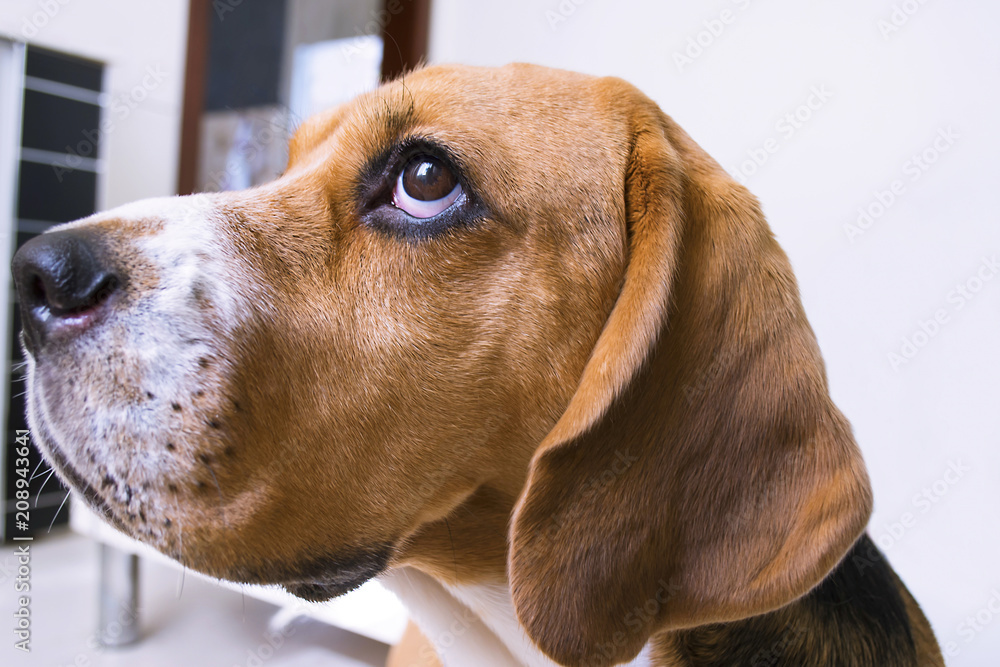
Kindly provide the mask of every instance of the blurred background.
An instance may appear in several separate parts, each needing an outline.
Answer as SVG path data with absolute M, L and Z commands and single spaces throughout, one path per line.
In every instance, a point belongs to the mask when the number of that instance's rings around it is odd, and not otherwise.
M 756 193 L 797 274 L 804 304 L 824 351 L 833 397 L 851 421 L 872 476 L 876 504 L 869 530 L 928 614 L 950 666 L 1000 665 L 1000 272 L 997 104 L 1000 100 L 1000 5 L 979 0 L 852 0 L 806 3 L 789 0 L 622 1 L 594 0 L 509 0 L 505 3 L 411 0 L 0 0 L 0 254 L 9 258 L 17 245 L 54 224 L 145 197 L 245 187 L 269 180 L 283 170 L 288 136 L 302 119 L 423 61 L 493 65 L 523 61 L 627 79 L 646 92 L 734 176 Z M 378 664 L 400 620 L 376 615 L 359 624 L 328 618 L 311 621 L 335 626 L 327 633 L 312 625 L 273 625 L 274 601 L 244 590 L 242 596 L 144 556 L 138 643 L 110 650 L 99 642 L 97 596 L 100 567 L 110 562 L 91 542 L 118 543 L 85 518 L 66 530 L 65 490 L 40 467 L 32 484 L 34 652 L 25 656 L 4 645 L 0 654 L 32 664 L 183 664 L 241 665 Z M 25 429 L 15 334 L 20 328 L 6 270 L 0 278 L 0 340 L 8 382 L 0 384 L 7 433 L 0 466 L 6 509 L 0 567 L 0 617 L 15 610 L 13 451 L 17 429 Z M 382 606 L 378 593 L 356 604 Z M 341 616 L 364 616 L 351 606 Z

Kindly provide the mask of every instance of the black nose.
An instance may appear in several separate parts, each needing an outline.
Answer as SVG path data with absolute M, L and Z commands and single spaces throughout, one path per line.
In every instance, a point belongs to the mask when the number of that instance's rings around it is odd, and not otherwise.
M 65 230 L 40 235 L 22 246 L 14 256 L 12 269 L 21 309 L 26 345 L 34 353 L 53 334 L 64 332 L 68 335 L 81 331 L 91 324 L 98 310 L 122 284 L 120 276 L 103 261 L 100 239 L 94 232 L 83 230 Z

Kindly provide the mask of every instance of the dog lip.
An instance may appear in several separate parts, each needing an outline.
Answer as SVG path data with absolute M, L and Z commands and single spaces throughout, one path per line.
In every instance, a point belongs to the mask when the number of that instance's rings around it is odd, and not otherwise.
M 359 587 L 369 580 L 380 575 L 387 567 L 393 549 L 387 544 L 364 548 L 345 555 L 320 557 L 296 566 L 294 576 L 285 578 L 280 584 L 291 594 L 308 601 L 321 602 L 343 595 Z
M 21 331 L 21 339 L 24 346 L 32 355 L 37 356 L 45 346 L 52 343 L 72 340 L 104 321 L 112 309 L 117 298 L 117 294 L 107 294 L 84 308 L 63 310 L 45 305 L 36 305 L 30 308 L 30 312 L 23 312 L 23 317 L 31 317 L 41 325 L 34 337 L 27 331 Z
M 38 424 L 34 425 L 42 435 L 39 439 L 43 441 L 48 451 L 48 457 L 53 466 L 57 468 L 65 480 L 82 495 L 84 499 L 92 508 L 96 510 L 117 529 L 128 534 L 128 530 L 124 523 L 117 517 L 106 501 L 84 478 L 68 460 L 63 452 L 48 432 L 46 425 L 37 417 Z
M 74 335 L 88 328 L 97 320 L 104 305 L 104 302 L 82 310 L 60 312 L 50 309 L 48 313 L 36 312 L 36 317 L 45 323 L 48 328 L 48 335 L 55 337 L 67 335 Z

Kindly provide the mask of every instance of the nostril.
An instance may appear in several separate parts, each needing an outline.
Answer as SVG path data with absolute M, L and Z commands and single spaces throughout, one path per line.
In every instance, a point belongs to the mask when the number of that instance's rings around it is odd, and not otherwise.
M 40 285 L 35 291 L 39 304 L 46 306 L 54 316 L 70 316 L 90 310 L 98 306 L 108 299 L 116 290 L 121 283 L 115 274 L 101 272 L 90 276 L 91 280 L 87 283 L 79 283 L 59 289 L 47 290 L 43 280 L 37 281 Z
M 30 302 L 31 305 L 42 305 L 47 303 L 46 292 L 44 282 L 40 276 L 35 274 L 28 283 L 28 288 L 24 296 L 26 301 Z
M 91 306 L 96 306 L 108 299 L 120 286 L 120 281 L 116 275 L 108 274 L 104 278 L 98 285 L 94 293 Z
M 41 235 L 22 246 L 15 255 L 12 267 L 22 311 L 28 348 L 38 344 L 57 329 L 67 332 L 81 330 L 95 321 L 96 309 L 107 301 L 123 286 L 123 279 L 105 260 L 104 240 L 94 232 L 81 230 L 65 230 Z
M 24 280 L 25 288 L 21 296 L 25 304 L 32 308 L 45 307 L 53 316 L 71 315 L 92 309 L 105 301 L 117 290 L 121 283 L 120 279 L 114 274 L 106 271 L 93 271 L 81 276 L 82 271 L 76 270 L 64 275 L 41 271 L 30 273 Z

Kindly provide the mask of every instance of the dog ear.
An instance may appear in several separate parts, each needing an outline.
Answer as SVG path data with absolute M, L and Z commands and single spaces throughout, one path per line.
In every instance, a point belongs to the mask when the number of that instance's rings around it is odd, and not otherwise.
M 612 665 L 632 659 L 655 632 L 739 619 L 773 610 L 806 593 L 833 568 L 864 529 L 872 506 L 866 471 L 847 422 L 830 400 L 825 372 L 815 338 L 803 312 L 789 262 L 771 234 L 756 201 L 647 98 L 620 81 L 608 80 L 609 98 L 629 105 L 631 148 L 623 192 L 628 256 L 620 294 L 563 415 L 536 451 L 511 523 L 508 571 L 517 617 L 542 650 L 562 665 Z

